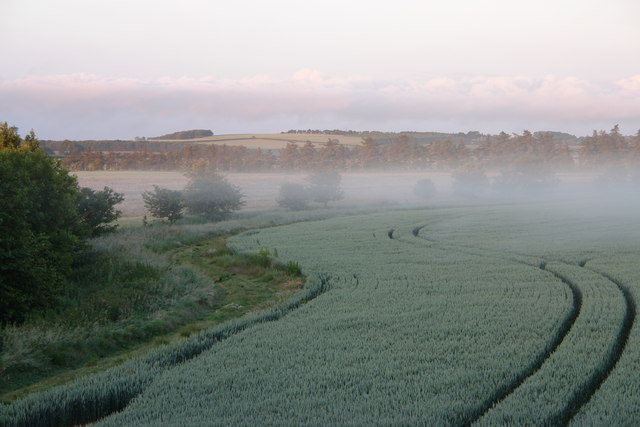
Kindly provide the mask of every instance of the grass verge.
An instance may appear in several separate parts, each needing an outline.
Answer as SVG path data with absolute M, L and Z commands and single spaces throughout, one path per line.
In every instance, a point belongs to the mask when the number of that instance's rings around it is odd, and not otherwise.
M 249 256 L 236 254 L 226 248 L 226 234 L 193 241 L 186 245 L 169 245 L 151 255 L 140 248 L 122 251 L 118 244 L 95 250 L 77 266 L 73 282 L 66 290 L 56 311 L 43 313 L 21 326 L 7 327 L 2 330 L 2 349 L 0 357 L 0 399 L 6 403 L 69 381 L 110 368 L 162 345 L 214 327 L 231 319 L 281 303 L 303 287 L 303 280 L 296 266 L 281 267 L 268 252 Z M 147 246 L 152 248 L 156 242 Z

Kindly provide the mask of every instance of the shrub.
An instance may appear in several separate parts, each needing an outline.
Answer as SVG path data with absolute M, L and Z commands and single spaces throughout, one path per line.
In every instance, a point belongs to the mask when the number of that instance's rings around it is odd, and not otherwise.
M 182 218 L 185 205 L 184 198 L 182 192 L 178 190 L 171 190 L 154 185 L 154 190 L 142 193 L 142 197 L 146 208 L 153 217 L 161 219 L 166 218 L 171 224 Z
M 96 191 L 85 187 L 81 188 L 76 205 L 79 217 L 86 234 L 91 237 L 95 237 L 114 230 L 118 225 L 111 224 L 120 217 L 121 211 L 115 209 L 115 205 L 121 203 L 124 199 L 123 194 L 115 192 L 113 189 L 105 186 L 102 191 Z
M 184 197 L 186 207 L 189 213 L 201 216 L 209 220 L 217 221 L 225 218 L 230 213 L 239 209 L 245 204 L 243 195 L 240 188 L 230 183 L 221 175 L 213 173 L 195 175 L 185 188 Z
M 454 193 L 464 197 L 476 197 L 482 195 L 488 191 L 490 187 L 488 179 L 483 170 L 480 169 L 472 165 L 466 165 L 452 172 L 453 188 Z
M 287 275 L 297 277 L 302 276 L 302 271 L 299 263 L 294 261 L 289 261 L 285 264 L 281 263 L 277 263 L 275 266 L 276 269 L 285 272 Z
M 340 186 L 341 176 L 338 172 L 321 172 L 312 175 L 308 178 L 309 182 L 309 193 L 312 200 L 318 203 L 322 203 L 326 208 L 328 202 L 340 200 L 343 198 L 343 192 Z
M 279 195 L 277 201 L 279 206 L 292 210 L 302 210 L 308 208 L 309 193 L 306 187 L 299 183 L 283 183 L 280 188 Z

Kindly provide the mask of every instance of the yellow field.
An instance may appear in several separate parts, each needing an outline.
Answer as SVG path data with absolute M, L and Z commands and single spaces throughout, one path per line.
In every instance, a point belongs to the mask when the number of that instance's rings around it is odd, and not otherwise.
M 313 134 L 233 134 L 229 135 L 220 135 L 193 139 L 181 140 L 150 140 L 151 144 L 154 141 L 175 141 L 193 143 L 211 144 L 233 146 L 243 146 L 250 148 L 268 150 L 279 150 L 283 148 L 290 142 L 296 143 L 297 145 L 301 146 L 308 142 L 312 143 L 317 147 L 319 147 L 330 139 L 337 140 L 340 144 L 350 146 L 356 146 L 361 143 L 362 138 L 358 136 L 328 135 Z

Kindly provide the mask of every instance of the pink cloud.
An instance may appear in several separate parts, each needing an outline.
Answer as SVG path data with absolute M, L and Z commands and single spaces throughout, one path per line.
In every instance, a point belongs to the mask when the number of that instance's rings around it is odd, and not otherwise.
M 222 79 L 211 76 L 199 78 L 162 78 L 150 80 L 115 78 L 84 74 L 37 76 L 21 79 L 0 81 L 0 111 L 5 115 L 0 119 L 28 123 L 27 127 L 38 127 L 41 122 L 50 134 L 60 135 L 72 126 L 85 132 L 102 128 L 106 131 L 121 129 L 138 134 L 166 126 L 186 126 L 191 123 L 210 123 L 212 127 L 231 122 L 249 132 L 257 125 L 278 123 L 282 131 L 300 124 L 346 128 L 382 129 L 408 125 L 422 128 L 444 123 L 458 131 L 468 130 L 468 125 L 481 130 L 486 123 L 523 125 L 534 130 L 542 126 L 553 126 L 557 129 L 574 129 L 583 125 L 585 134 L 599 123 L 613 124 L 627 121 L 631 127 L 640 126 L 640 75 L 608 83 L 596 83 L 573 77 L 558 78 L 553 76 L 536 79 L 524 76 L 484 76 L 457 78 L 444 77 L 420 80 L 383 81 L 362 77 L 327 77 L 319 71 L 304 69 L 287 78 L 278 79 L 263 75 L 242 79 Z

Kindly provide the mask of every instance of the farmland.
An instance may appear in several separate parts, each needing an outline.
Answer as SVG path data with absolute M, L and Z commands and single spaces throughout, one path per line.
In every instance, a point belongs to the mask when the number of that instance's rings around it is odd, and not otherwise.
M 301 146 L 306 143 L 310 143 L 318 146 L 325 143 L 330 139 L 335 140 L 340 143 L 350 147 L 359 145 L 363 139 L 359 136 L 338 135 L 324 134 L 229 134 L 183 140 L 178 141 L 182 143 L 188 143 L 211 144 L 233 146 L 244 146 L 248 148 L 259 148 L 265 150 L 279 150 L 285 147 L 289 143 L 294 143 Z M 176 140 L 169 140 L 157 139 L 154 141 L 165 142 L 172 142 Z
M 435 424 L 440 425 L 487 424 L 635 424 L 640 418 L 639 385 L 635 377 L 640 361 L 640 338 L 636 324 L 636 301 L 640 293 L 638 204 L 621 202 L 610 207 L 575 202 L 416 209 L 324 219 L 248 231 L 228 241 L 235 250 L 246 253 L 269 250 L 283 261 L 298 261 L 308 278 L 306 288 L 282 305 L 202 333 L 105 372 L 18 402 L 7 409 L 9 418 L 28 424 L 51 421 L 83 422 L 102 418 L 102 425 L 179 424 L 209 423 L 230 425 L 337 424 Z

